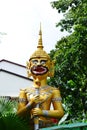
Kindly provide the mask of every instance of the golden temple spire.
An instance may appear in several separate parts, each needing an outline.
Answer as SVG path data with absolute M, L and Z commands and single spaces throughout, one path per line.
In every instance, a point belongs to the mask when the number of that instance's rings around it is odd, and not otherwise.
M 40 26 L 39 37 L 38 44 L 37 48 L 42 49 L 43 49 L 42 40 L 42 32 L 41 28 L 41 24 L 40 22 Z

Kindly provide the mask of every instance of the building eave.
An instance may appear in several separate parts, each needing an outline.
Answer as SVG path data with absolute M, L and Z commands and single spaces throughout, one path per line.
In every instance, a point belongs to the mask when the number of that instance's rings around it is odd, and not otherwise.
M 21 67 L 26 68 L 26 66 L 13 62 L 8 60 L 3 59 L 1 60 L 0 61 L 1 62 L 5 62 L 13 64 Z
M 3 72 L 14 75 L 27 80 L 33 81 L 34 80 L 27 77 L 14 73 L 3 69 L 0 69 L 0 72 Z

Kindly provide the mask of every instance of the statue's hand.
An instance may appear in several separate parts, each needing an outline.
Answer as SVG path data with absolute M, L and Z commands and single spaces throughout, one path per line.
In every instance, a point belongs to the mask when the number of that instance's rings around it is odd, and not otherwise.
M 31 110 L 33 111 L 31 112 L 34 118 L 35 115 L 36 116 L 41 116 L 42 114 L 42 110 L 39 108 L 35 108 Z
M 40 98 L 39 95 L 35 95 L 35 96 L 30 97 L 30 102 L 36 104 L 38 104 L 40 102 Z
M 47 99 L 47 95 L 40 95 L 40 102 L 42 102 Z

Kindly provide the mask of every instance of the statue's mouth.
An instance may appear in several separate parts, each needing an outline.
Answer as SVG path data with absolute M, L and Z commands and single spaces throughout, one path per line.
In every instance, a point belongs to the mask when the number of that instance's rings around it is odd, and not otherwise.
M 48 72 L 48 68 L 40 65 L 41 66 L 37 65 L 39 66 L 34 66 L 31 68 L 31 72 L 36 75 L 42 75 Z

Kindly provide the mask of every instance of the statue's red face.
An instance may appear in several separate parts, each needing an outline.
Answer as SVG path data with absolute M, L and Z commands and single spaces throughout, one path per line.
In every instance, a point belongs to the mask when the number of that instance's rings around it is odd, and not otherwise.
M 36 58 L 31 60 L 31 65 L 30 70 L 32 74 L 37 75 L 42 75 L 46 74 L 49 70 L 48 65 L 48 60 L 47 60 L 43 58 Z

